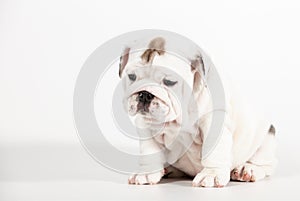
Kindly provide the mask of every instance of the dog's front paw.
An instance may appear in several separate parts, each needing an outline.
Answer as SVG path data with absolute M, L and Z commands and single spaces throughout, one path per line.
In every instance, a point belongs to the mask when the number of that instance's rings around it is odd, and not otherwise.
M 201 172 L 197 174 L 193 180 L 193 183 L 192 183 L 194 187 L 224 187 L 229 182 L 230 178 L 230 171 L 226 169 L 210 168 L 204 168 Z
M 144 174 L 134 174 L 129 177 L 128 182 L 130 184 L 142 185 L 147 184 L 154 185 L 152 184 L 157 184 L 161 179 L 164 175 L 165 170 L 162 170 L 154 173 Z

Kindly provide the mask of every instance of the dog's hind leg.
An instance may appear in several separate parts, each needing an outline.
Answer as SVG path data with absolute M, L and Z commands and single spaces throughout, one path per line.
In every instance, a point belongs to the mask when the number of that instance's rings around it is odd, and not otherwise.
M 270 126 L 269 132 L 266 136 L 262 144 L 251 158 L 244 164 L 238 167 L 235 167 L 231 172 L 231 180 L 244 181 L 256 181 L 264 178 L 273 174 L 274 171 L 277 164 L 276 153 L 276 148 L 275 129 L 273 125 Z

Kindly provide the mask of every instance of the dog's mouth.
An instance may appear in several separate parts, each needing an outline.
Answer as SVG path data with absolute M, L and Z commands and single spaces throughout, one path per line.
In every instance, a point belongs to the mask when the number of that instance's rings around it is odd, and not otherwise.
M 128 100 L 129 108 L 129 114 L 133 116 L 140 114 L 148 118 L 159 120 L 163 119 L 168 115 L 170 111 L 170 107 L 161 99 L 152 93 L 146 90 L 136 92 L 130 96 Z
M 151 84 L 148 83 L 141 85 L 140 84 L 138 88 L 133 86 L 131 87 L 133 88 L 128 90 L 128 94 L 124 100 L 126 103 L 125 105 L 127 106 L 126 110 L 130 116 L 134 117 L 134 116 L 138 115 L 146 119 L 150 118 L 154 121 L 163 122 L 171 121 L 179 117 L 180 113 L 180 104 L 178 104 L 177 100 L 173 94 L 162 87 L 156 84 L 151 83 Z
M 151 102 L 155 97 L 152 93 L 149 92 L 144 90 L 145 91 L 141 91 L 137 93 L 136 101 L 138 102 L 137 107 L 137 112 L 142 113 L 140 114 L 144 114 L 149 113 L 149 109 Z

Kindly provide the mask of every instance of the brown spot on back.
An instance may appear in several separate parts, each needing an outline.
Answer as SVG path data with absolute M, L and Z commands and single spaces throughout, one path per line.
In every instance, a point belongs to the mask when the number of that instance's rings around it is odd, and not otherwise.
M 274 126 L 272 124 L 269 129 L 269 134 L 274 135 L 275 135 L 276 131 Z

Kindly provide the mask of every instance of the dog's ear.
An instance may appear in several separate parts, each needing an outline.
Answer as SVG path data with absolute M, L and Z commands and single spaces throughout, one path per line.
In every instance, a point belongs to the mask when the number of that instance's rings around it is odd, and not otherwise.
M 152 39 L 148 46 L 148 49 L 142 54 L 141 58 L 144 64 L 145 63 L 152 63 L 153 59 L 154 59 L 155 55 L 163 55 L 165 52 L 165 40 L 161 37 L 157 37 L 157 38 Z
M 120 58 L 119 67 L 119 77 L 121 78 L 123 71 L 129 59 L 130 48 L 128 47 L 126 47 L 123 51 L 123 52 Z
M 193 86 L 193 91 L 198 91 L 203 83 L 204 80 L 207 72 L 206 71 L 204 63 L 201 55 L 197 55 L 196 58 L 191 61 L 191 70 L 194 75 Z

